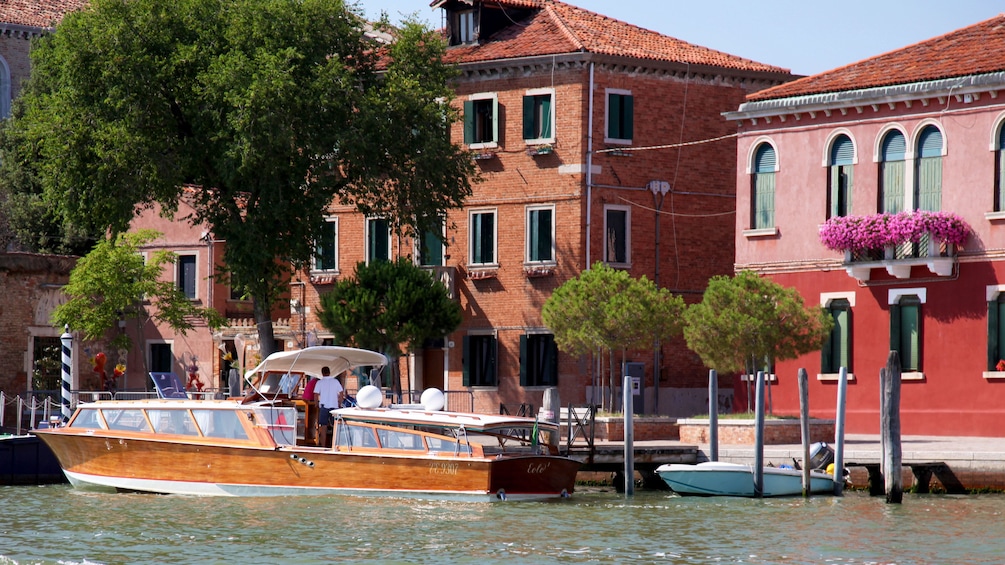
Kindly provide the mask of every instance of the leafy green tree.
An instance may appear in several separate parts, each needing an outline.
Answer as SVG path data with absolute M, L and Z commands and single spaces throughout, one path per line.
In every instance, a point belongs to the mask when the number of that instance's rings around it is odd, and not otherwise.
M 599 261 L 592 268 L 567 281 L 553 292 L 542 307 L 542 320 L 555 336 L 556 343 L 560 349 L 573 355 L 583 355 L 599 349 L 607 349 L 611 354 L 611 374 L 614 374 L 613 351 L 645 348 L 681 332 L 681 315 L 684 310 L 684 300 L 663 288 L 657 288 L 654 282 L 644 276 L 639 279 L 632 278 L 627 271 L 614 269 Z
M 141 230 L 102 241 L 89 253 L 79 260 L 70 274 L 69 282 L 62 290 L 70 299 L 55 309 L 52 315 L 52 322 L 59 326 L 69 325 L 71 329 L 79 331 L 86 340 L 99 340 L 107 337 L 120 320 L 135 320 L 137 328 L 142 328 L 148 320 L 153 319 L 183 333 L 193 328 L 193 319 L 203 319 L 212 328 L 220 327 L 225 320 L 214 310 L 197 306 L 178 289 L 173 281 L 163 279 L 162 275 L 165 265 L 173 265 L 176 259 L 173 253 L 162 250 L 151 253 L 145 260 L 139 249 L 159 237 L 161 233 L 151 230 Z M 129 349 L 132 343 L 126 332 L 115 332 L 109 344 L 115 349 Z
M 137 211 L 158 204 L 169 217 L 184 197 L 195 209 L 185 220 L 210 229 L 217 240 L 226 240 L 225 267 L 244 287 L 253 302 L 263 356 L 273 348 L 271 307 L 284 291 L 290 272 L 309 263 L 331 202 L 354 205 L 363 214 L 385 217 L 397 233 L 424 233 L 469 195 L 474 166 L 467 152 L 449 140 L 449 124 L 457 119 L 447 81 L 456 70 L 442 62 L 444 39 L 413 21 L 405 21 L 394 44 L 385 46 L 369 38 L 359 7 L 337 0 L 93 0 L 87 8 L 67 15 L 54 33 L 39 40 L 32 52 L 33 72 L 0 136 L 2 159 L 13 167 L 5 173 L 54 215 L 51 223 L 87 233 L 126 232 Z
M 700 356 L 705 365 L 723 373 L 735 372 L 743 370 L 751 374 L 765 363 L 795 358 L 801 355 L 821 348 L 833 327 L 833 320 L 824 309 L 818 306 L 805 306 L 802 298 L 795 289 L 785 287 L 750 271 L 742 271 L 733 277 L 719 276 L 710 279 L 702 301 L 689 307 L 685 313 L 684 336 L 689 348 Z
M 426 340 L 440 338 L 455 330 L 462 322 L 462 310 L 458 302 L 450 298 L 445 285 L 405 258 L 394 261 L 378 261 L 357 264 L 354 277 L 339 280 L 331 291 L 321 295 L 318 316 L 323 326 L 332 332 L 335 342 L 383 352 L 390 357 L 391 385 L 394 392 L 400 393 L 400 379 L 397 360 L 404 351 L 414 351 L 420 348 Z

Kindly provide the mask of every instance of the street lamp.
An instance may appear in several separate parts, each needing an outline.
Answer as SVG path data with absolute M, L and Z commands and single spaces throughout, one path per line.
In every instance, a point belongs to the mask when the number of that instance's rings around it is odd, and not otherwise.
M 672 191 L 670 183 L 666 181 L 652 180 L 647 183 L 647 187 L 652 193 L 654 198 L 655 218 L 654 277 L 655 286 L 659 289 L 660 281 L 660 258 L 659 254 L 660 240 L 660 215 L 666 194 Z M 659 393 L 661 350 L 661 343 L 658 338 L 654 342 L 654 396 L 653 413 L 658 413 L 659 403 Z

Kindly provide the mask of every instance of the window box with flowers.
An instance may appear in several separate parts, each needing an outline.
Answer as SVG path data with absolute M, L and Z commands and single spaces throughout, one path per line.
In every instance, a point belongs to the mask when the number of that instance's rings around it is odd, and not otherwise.
M 951 276 L 957 250 L 965 243 L 971 232 L 970 226 L 957 215 L 949 212 L 915 211 L 892 214 L 856 215 L 831 218 L 819 228 L 820 241 L 829 249 L 845 252 L 845 266 L 851 276 L 860 280 L 868 280 L 870 268 L 885 267 L 888 272 L 898 278 L 909 278 L 912 265 L 927 265 L 932 272 L 939 276 Z
M 524 266 L 524 270 L 526 278 L 536 278 L 553 276 L 555 268 L 554 266 L 537 265 L 533 266 Z
M 553 151 L 553 146 L 549 144 L 545 144 L 541 145 L 532 146 L 527 148 L 527 154 L 531 156 L 535 156 L 551 154 Z

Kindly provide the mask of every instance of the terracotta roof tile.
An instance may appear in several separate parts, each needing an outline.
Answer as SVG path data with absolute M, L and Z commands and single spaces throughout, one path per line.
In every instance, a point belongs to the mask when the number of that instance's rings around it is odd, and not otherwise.
M 52 27 L 61 20 L 66 13 L 79 9 L 88 4 L 87 0 L 1 0 L 0 5 L 0 24 L 13 24 L 34 27 L 47 28 Z
M 879 87 L 1005 71 L 1005 13 L 988 20 L 900 49 L 816 75 L 810 76 L 751 94 L 747 97 L 748 101 L 763 100 Z
M 608 17 L 556 0 L 494 0 L 490 5 L 504 8 L 541 8 L 525 20 L 512 25 L 491 37 L 480 45 L 451 47 L 447 57 L 450 62 L 463 63 L 583 51 L 600 54 L 719 67 L 745 71 L 788 73 L 788 69 L 764 64 L 690 43 Z

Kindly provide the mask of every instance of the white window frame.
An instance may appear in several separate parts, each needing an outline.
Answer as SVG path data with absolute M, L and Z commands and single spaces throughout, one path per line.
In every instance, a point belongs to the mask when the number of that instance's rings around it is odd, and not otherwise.
M 456 35 L 457 40 L 460 45 L 475 43 L 476 39 L 475 9 L 457 11 L 455 21 L 457 26 Z
M 317 266 L 317 243 L 315 243 L 315 252 L 312 256 L 311 263 L 311 268 L 312 272 L 339 274 L 340 257 L 339 248 L 340 231 L 339 216 L 329 216 L 324 219 L 326 224 L 334 224 L 335 230 L 334 253 L 334 261 L 335 267 L 332 269 L 322 269 Z
M 633 143 L 633 139 L 612 138 L 608 137 L 610 129 L 610 105 L 609 103 L 611 94 L 632 96 L 634 101 L 634 96 L 631 90 L 609 88 L 605 90 L 604 100 L 605 108 L 604 135 L 604 142 L 609 144 L 630 145 Z M 632 124 L 634 130 L 634 113 L 633 111 Z
M 556 263 L 556 213 L 554 204 L 549 204 L 545 205 L 529 205 L 525 207 L 525 248 L 524 263 L 528 266 L 554 266 Z M 550 232 L 551 250 L 551 258 L 547 260 L 533 260 L 531 257 L 531 227 L 531 216 L 533 211 L 542 211 L 546 210 L 551 212 L 551 228 Z
M 605 263 L 613 267 L 631 268 L 631 206 L 608 204 L 604 206 L 603 213 L 604 213 L 603 248 L 603 259 Z M 623 211 L 626 213 L 625 236 L 625 259 L 624 263 L 607 261 L 609 254 L 608 243 L 608 211 Z
M 472 143 L 467 146 L 471 149 L 484 149 L 497 148 L 499 145 L 499 138 L 502 134 L 501 119 L 499 111 L 498 95 L 497 92 L 485 92 L 472 94 L 468 96 L 468 101 L 474 102 L 488 100 L 492 100 L 493 110 L 493 115 L 495 118 L 493 125 L 494 131 L 493 141 Z M 462 124 L 466 122 L 466 115 Z
M 371 238 L 370 229 L 371 221 L 376 220 L 383 220 L 387 221 L 387 218 L 376 216 L 367 216 L 364 221 L 363 230 L 364 228 L 364 252 L 365 264 L 369 265 L 371 262 L 371 258 L 369 253 Z M 391 229 L 389 223 L 387 233 L 387 237 L 388 261 L 393 260 L 393 254 Z
M 499 241 L 498 235 L 499 221 L 499 214 L 497 208 L 478 208 L 469 210 L 468 219 L 468 265 L 473 268 L 486 269 L 499 267 L 499 257 L 498 253 Z M 493 263 L 476 263 L 474 260 L 474 239 L 473 220 L 475 215 L 483 214 L 492 213 L 494 218 L 493 225 Z
M 201 299 L 200 286 L 200 263 L 198 251 L 187 251 L 183 252 L 175 251 L 176 258 L 174 272 L 174 279 L 175 287 L 180 291 L 184 292 L 184 284 L 181 278 L 182 274 L 180 271 L 182 257 L 194 257 L 194 278 L 193 282 L 194 296 L 188 298 L 193 301 Z
M 413 240 L 413 263 L 417 266 L 428 268 L 435 267 L 444 266 L 447 259 L 445 240 L 446 242 L 446 222 L 441 220 L 440 235 L 444 237 L 444 242 L 440 242 L 441 250 L 441 260 L 439 265 L 423 265 L 422 260 L 421 251 L 422 239 L 425 235 L 425 233 L 421 234 Z
M 543 96 L 548 95 L 551 99 L 549 120 L 550 120 L 552 135 L 546 138 L 526 139 L 525 141 L 526 145 L 537 145 L 554 143 L 557 139 L 556 106 L 556 94 L 554 88 L 539 88 L 535 89 L 530 89 L 525 92 L 523 96 Z

